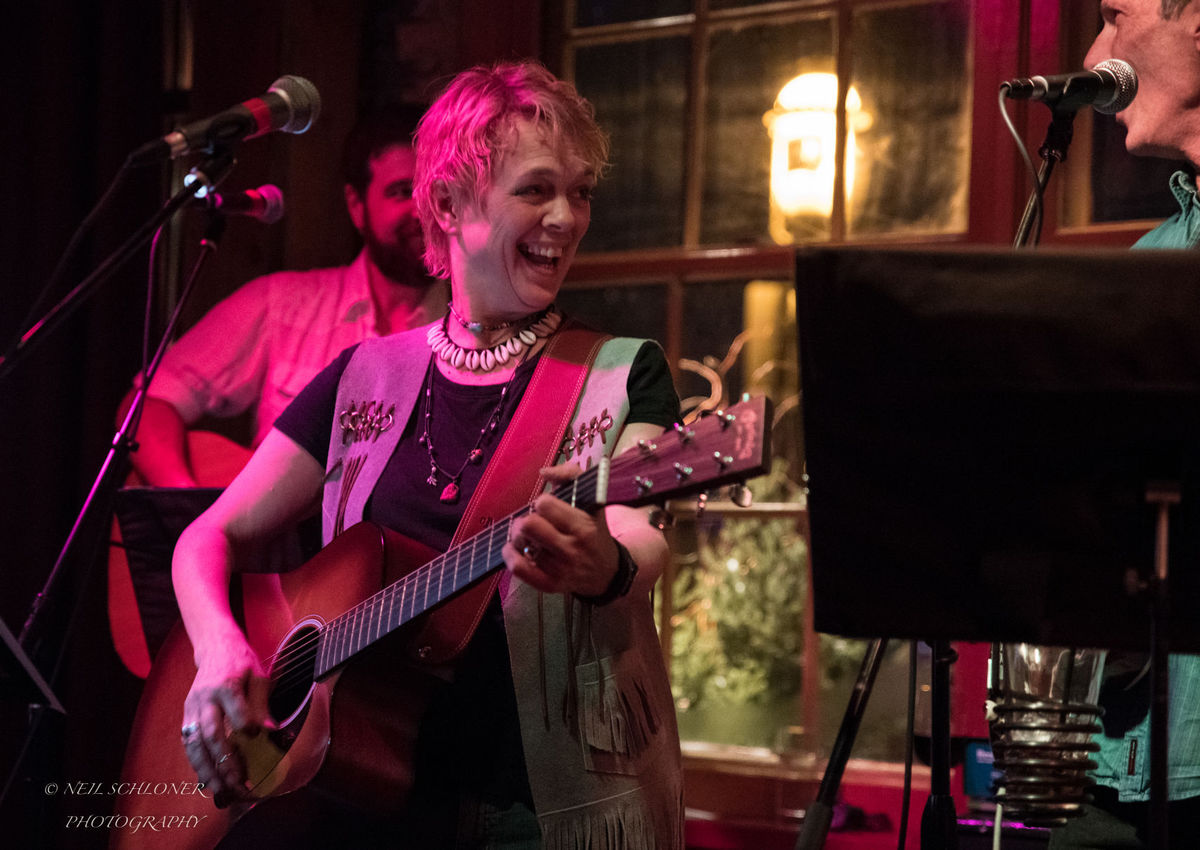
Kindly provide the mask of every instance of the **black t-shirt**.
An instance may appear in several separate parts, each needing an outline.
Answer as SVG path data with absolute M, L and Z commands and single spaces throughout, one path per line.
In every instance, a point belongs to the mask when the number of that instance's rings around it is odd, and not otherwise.
M 443 552 L 447 548 L 465 508 L 528 385 L 536 363 L 535 358 L 519 366 L 508 385 L 468 386 L 453 383 L 433 367 L 430 397 L 421 392 L 398 443 L 367 504 L 364 517 Z M 421 728 L 414 805 L 432 806 L 440 799 L 456 799 L 462 790 L 506 802 L 521 800 L 532 807 L 523 757 L 502 615 L 497 596 L 459 663 L 454 684 L 436 698 Z M 338 382 L 356 346 L 346 350 L 311 381 L 275 422 L 275 426 L 325 466 L 334 419 Z M 637 352 L 626 386 L 631 408 L 626 422 L 645 422 L 669 428 L 679 417 L 679 403 L 664 355 L 657 345 L 646 343 Z M 424 431 L 428 399 L 429 429 L 440 470 L 429 484 L 432 470 L 428 450 L 418 439 Z M 450 478 L 462 468 L 458 502 L 448 505 L 438 498 Z M 481 440 L 480 435 L 505 392 L 498 426 Z M 477 444 L 482 453 L 481 463 L 463 463 Z

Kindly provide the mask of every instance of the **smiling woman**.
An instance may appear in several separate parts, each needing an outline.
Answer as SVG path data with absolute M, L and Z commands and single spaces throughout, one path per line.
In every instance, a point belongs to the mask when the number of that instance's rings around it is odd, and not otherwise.
M 562 318 L 553 303 L 590 222 L 591 193 L 607 158 L 605 140 L 586 101 L 539 65 L 521 62 L 465 71 L 429 109 L 418 131 L 414 195 L 428 243 L 427 265 L 450 281 L 454 304 L 443 321 L 347 349 L 299 394 L 234 483 L 180 538 L 173 566 L 176 594 L 198 666 L 182 707 L 183 748 L 193 772 L 217 798 L 239 805 L 281 792 L 272 777 L 286 774 L 284 791 L 346 770 L 392 806 L 374 818 L 311 811 L 312 828 L 297 831 L 315 847 L 389 834 L 397 847 L 575 848 L 588 841 L 651 848 L 682 848 L 680 753 L 672 700 L 648 595 L 669 557 L 665 541 L 644 510 L 586 498 L 583 470 L 656 437 L 679 417 L 678 403 L 662 349 L 648 340 L 606 337 Z M 364 760 L 389 763 L 394 789 L 336 749 L 307 758 L 303 742 L 331 740 L 328 730 L 309 731 L 320 710 L 281 710 L 271 649 L 309 641 L 317 623 L 383 619 L 359 610 L 382 595 L 413 616 L 443 599 L 445 580 L 461 593 L 430 614 L 430 628 L 390 642 L 373 632 L 388 673 L 367 690 L 404 684 L 365 714 L 388 725 Z M 261 543 L 321 503 L 326 551 L 283 581 L 324 606 L 264 647 L 253 610 L 244 634 L 228 604 L 230 580 Z M 410 540 L 387 551 L 448 553 L 423 565 L 387 563 L 394 584 L 347 594 L 363 577 L 326 553 L 350 540 L 378 540 L 384 528 Z M 338 712 L 331 689 L 363 680 L 360 672 L 322 680 L 314 690 Z M 395 728 L 403 707 L 415 708 L 412 735 Z M 269 816 L 271 806 L 257 807 L 231 828 Z M 264 736 L 275 748 L 265 774 L 260 761 Z M 599 428 L 600 439 L 561 441 Z M 180 734 L 179 713 L 166 735 Z

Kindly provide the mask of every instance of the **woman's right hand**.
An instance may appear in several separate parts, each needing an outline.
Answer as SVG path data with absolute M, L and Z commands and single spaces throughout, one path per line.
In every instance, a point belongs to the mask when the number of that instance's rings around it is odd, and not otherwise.
M 273 538 L 318 506 L 324 475 L 324 466 L 288 437 L 273 428 L 242 471 L 206 512 L 183 531 L 174 550 L 172 579 L 181 615 L 194 649 L 197 673 L 183 707 L 182 727 L 185 752 L 200 781 L 215 794 L 229 800 L 245 797 L 246 761 L 237 743 L 274 726 L 267 708 L 268 690 L 264 666 L 248 643 L 230 608 L 230 587 L 236 556 L 254 564 L 261 553 L 258 545 Z
M 247 642 L 241 636 L 226 639 L 217 646 L 196 653 L 200 660 L 197 673 L 184 704 L 182 731 L 185 752 L 200 781 L 214 798 L 231 801 L 245 796 L 247 776 L 244 755 L 237 747 L 237 739 L 274 727 L 267 705 L 268 683 L 262 663 Z

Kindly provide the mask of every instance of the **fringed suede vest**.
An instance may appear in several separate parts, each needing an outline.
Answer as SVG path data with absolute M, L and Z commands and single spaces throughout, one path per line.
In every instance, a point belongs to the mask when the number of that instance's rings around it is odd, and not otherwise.
M 553 850 L 683 848 L 683 807 L 679 743 L 673 704 L 648 595 L 631 595 L 599 608 L 564 594 L 542 594 L 519 580 L 501 581 L 502 604 L 528 775 L 545 847 Z M 429 356 L 424 327 L 393 336 L 365 341 L 353 355 L 340 382 L 335 411 L 360 410 L 376 425 L 372 436 L 347 443 L 336 423 L 331 439 L 323 507 L 325 543 L 339 530 L 362 520 L 364 507 L 397 443 L 416 402 Z M 585 465 L 611 453 L 630 410 L 626 390 L 630 367 L 643 340 L 616 338 L 604 343 L 594 361 L 562 445 L 559 460 Z

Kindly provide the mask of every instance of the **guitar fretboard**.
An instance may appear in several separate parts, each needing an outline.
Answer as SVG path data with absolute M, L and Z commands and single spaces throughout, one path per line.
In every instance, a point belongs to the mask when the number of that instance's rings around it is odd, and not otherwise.
M 527 506 L 496 522 L 330 621 L 321 629 L 316 657 L 315 676 L 319 678 L 406 623 L 463 590 L 503 564 L 501 551 L 510 534 L 512 523 L 530 510 Z M 585 509 L 594 505 L 597 474 L 593 469 L 554 491 L 555 496 Z
M 769 402 L 761 396 L 663 434 L 655 440 L 638 441 L 638 449 L 601 462 L 553 491 L 554 496 L 589 513 L 600 504 L 638 506 L 704 490 L 765 472 L 769 463 Z M 319 678 L 406 623 L 432 609 L 502 565 L 501 549 L 509 538 L 513 522 L 530 511 L 524 506 L 326 623 L 318 631 L 314 675 Z

